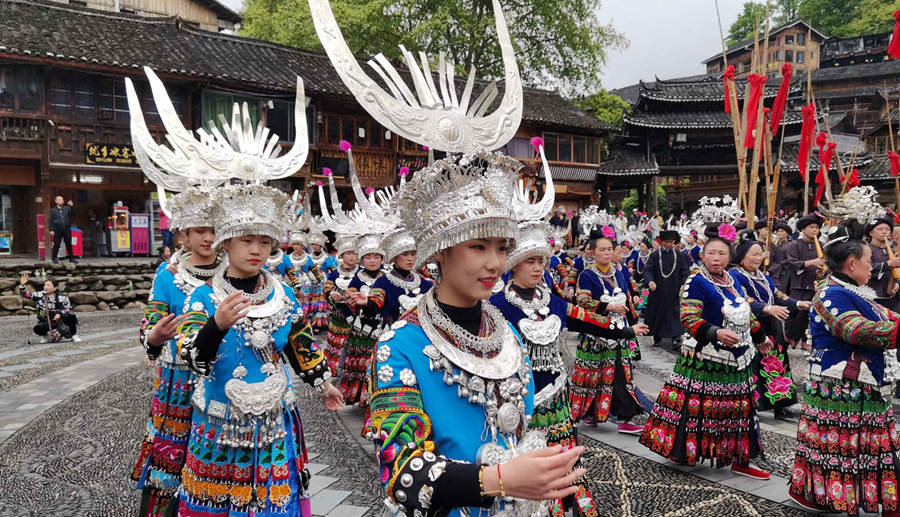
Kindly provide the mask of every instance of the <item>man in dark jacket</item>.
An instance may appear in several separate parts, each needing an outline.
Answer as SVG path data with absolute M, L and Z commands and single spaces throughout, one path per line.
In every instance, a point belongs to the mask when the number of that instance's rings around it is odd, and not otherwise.
M 76 262 L 73 251 L 72 242 L 71 226 L 73 222 L 74 212 L 73 201 L 69 199 L 68 203 L 64 203 L 64 197 L 58 194 L 55 198 L 55 206 L 51 208 L 50 217 L 50 234 L 52 241 L 52 262 L 58 262 L 58 254 L 61 241 L 65 243 L 68 259 L 73 262 Z

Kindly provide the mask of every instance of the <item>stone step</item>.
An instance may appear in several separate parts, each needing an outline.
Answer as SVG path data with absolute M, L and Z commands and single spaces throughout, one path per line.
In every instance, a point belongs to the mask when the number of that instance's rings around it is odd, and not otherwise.
M 311 497 L 311 511 L 313 515 L 319 515 L 323 516 L 328 514 L 352 493 L 346 490 L 341 490 L 323 489 Z

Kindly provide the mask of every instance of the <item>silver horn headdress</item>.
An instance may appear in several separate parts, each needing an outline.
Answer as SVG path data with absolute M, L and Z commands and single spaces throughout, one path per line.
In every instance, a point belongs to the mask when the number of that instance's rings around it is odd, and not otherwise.
M 537 153 L 541 156 L 545 181 L 545 189 L 544 194 L 540 200 L 532 203 L 528 191 L 524 186 L 524 182 L 520 179 L 515 193 L 518 224 L 518 231 L 516 237 L 516 246 L 508 255 L 506 269 L 510 270 L 520 263 L 532 257 L 540 256 L 548 259 L 553 253 L 549 242 L 555 228 L 543 219 L 551 212 L 555 199 L 555 191 L 549 168 L 544 157 L 543 140 L 539 138 L 533 138 L 531 142 Z
M 507 25 L 498 0 L 493 0 L 495 22 L 504 68 L 504 95 L 497 109 L 484 115 L 498 94 L 496 84 L 492 83 L 470 104 L 475 77 L 475 67 L 471 68 L 465 88 L 459 98 L 456 91 L 454 65 L 440 53 L 438 63 L 438 84 L 436 88 L 427 56 L 420 51 L 418 60 L 402 46 L 400 48 L 411 73 L 415 95 L 403 81 L 398 72 L 381 53 L 367 63 L 389 88 L 389 93 L 366 73 L 346 44 L 327 0 L 309 0 L 310 10 L 319 39 L 339 75 L 363 108 L 383 126 L 407 139 L 438 150 L 462 153 L 496 149 L 504 145 L 515 135 L 521 118 L 523 102 L 522 85 Z

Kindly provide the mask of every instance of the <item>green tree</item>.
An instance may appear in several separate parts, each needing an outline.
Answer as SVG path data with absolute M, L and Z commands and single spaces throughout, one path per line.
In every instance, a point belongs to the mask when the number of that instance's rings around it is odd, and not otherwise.
M 599 119 L 616 128 L 621 128 L 623 121 L 623 115 L 630 111 L 631 107 L 630 103 L 604 89 L 602 89 L 596 93 L 588 96 L 573 99 L 573 103 L 578 107 L 591 113 Z
M 891 31 L 894 26 L 893 12 L 900 8 L 900 0 L 862 0 L 853 18 L 842 26 L 839 31 L 847 36 L 853 36 Z
M 640 211 L 649 211 L 650 209 L 639 205 L 638 193 L 636 189 L 631 189 L 628 195 L 623 199 L 620 210 L 630 215 L 633 209 L 637 209 Z M 665 189 L 662 185 L 657 185 L 657 204 L 660 215 L 664 220 L 668 217 L 670 212 L 667 200 L 667 193 Z
M 381 52 L 393 59 L 400 58 L 399 43 L 412 51 L 421 50 L 435 58 L 441 50 L 456 64 L 458 72 L 466 75 L 471 65 L 477 66 L 479 78 L 497 78 L 502 76 L 502 62 L 494 28 L 494 19 L 491 0 L 332 0 L 331 5 L 350 49 L 361 58 Z M 590 0 L 511 0 L 502 3 L 514 45 L 521 75 L 526 84 L 559 89 L 565 94 L 583 93 L 597 90 L 607 50 L 625 47 L 628 41 L 611 26 L 602 24 L 598 17 L 598 2 Z M 320 50 L 306 0 L 246 0 L 241 34 L 310 50 Z
M 774 18 L 774 23 L 777 25 L 781 25 L 796 20 L 799 16 L 799 11 L 802 0 L 776 0 L 773 4 L 775 9 Z
M 766 14 L 766 7 L 764 3 L 752 2 L 744 2 L 743 9 L 736 21 L 732 23 L 729 29 L 727 44 L 733 45 L 753 37 L 754 30 L 758 29 L 760 23 L 764 23 Z
M 843 37 L 857 35 L 850 32 L 846 29 L 847 23 L 856 17 L 863 0 L 803 0 L 800 6 L 799 15 L 805 20 L 810 23 L 813 28 L 829 36 L 838 36 Z

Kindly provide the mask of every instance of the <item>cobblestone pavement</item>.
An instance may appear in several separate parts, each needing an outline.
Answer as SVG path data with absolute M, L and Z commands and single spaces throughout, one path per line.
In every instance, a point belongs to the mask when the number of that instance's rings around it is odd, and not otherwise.
M 0 372 L 17 365 L 41 365 L 37 368 L 14 369 L 2 380 L 38 373 L 0 390 L 0 516 L 41 515 L 115 516 L 136 514 L 139 496 L 128 477 L 144 430 L 153 379 L 132 336 L 140 313 L 89 314 L 80 333 L 97 336 L 81 344 L 63 343 L 48 347 L 0 342 Z M 585 457 L 600 516 L 626 516 L 797 516 L 805 514 L 796 508 L 779 503 L 786 498 L 786 486 L 781 482 L 789 473 L 794 444 L 789 425 L 768 419 L 762 432 L 768 458 L 760 463 L 781 477 L 769 482 L 760 482 L 707 468 L 687 469 L 669 464 L 637 444 L 637 437 L 617 434 L 613 425 L 581 430 L 588 452 Z M 314 514 L 331 517 L 359 517 L 380 513 L 381 497 L 373 455 L 358 438 L 361 411 L 349 408 L 337 414 L 326 411 L 315 392 L 302 387 L 298 392 L 311 459 Z M 663 353 L 649 352 L 638 373 L 642 388 L 651 400 L 667 375 L 673 359 Z M 15 331 L 20 338 L 30 332 L 31 319 L 19 318 L 18 328 L 8 317 L 0 321 L 0 336 Z M 59 394 L 43 389 L 40 383 L 59 383 Z M 120 345 L 90 349 L 91 345 L 116 343 Z M 34 402 L 35 398 L 48 404 L 46 408 Z

